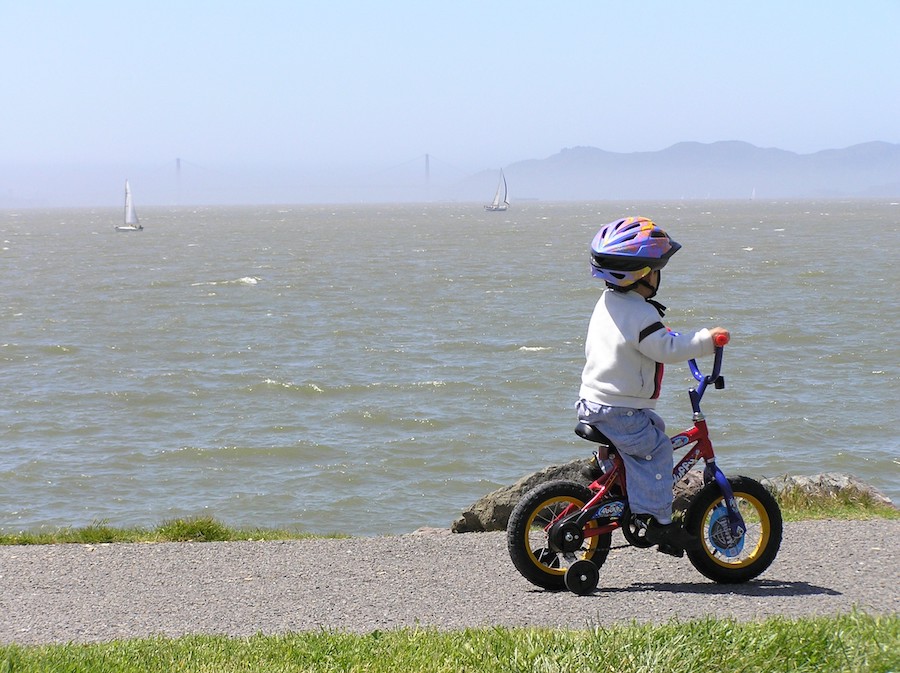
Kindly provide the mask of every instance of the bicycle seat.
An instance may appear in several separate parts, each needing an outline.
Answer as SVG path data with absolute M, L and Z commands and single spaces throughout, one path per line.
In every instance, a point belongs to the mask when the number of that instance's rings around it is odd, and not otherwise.
M 608 447 L 613 450 L 615 449 L 613 443 L 600 431 L 595 427 L 584 422 L 579 422 L 575 428 L 575 433 L 582 438 Z

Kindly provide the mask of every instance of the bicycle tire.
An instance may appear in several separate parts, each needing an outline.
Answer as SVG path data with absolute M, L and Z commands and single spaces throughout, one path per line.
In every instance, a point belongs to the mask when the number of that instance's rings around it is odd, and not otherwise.
M 762 484 L 748 477 L 739 476 L 728 480 L 747 529 L 742 537 L 735 539 L 728 535 L 728 522 L 724 499 L 717 483 L 713 482 L 705 486 L 692 501 L 685 512 L 685 528 L 701 540 L 701 549 L 688 551 L 688 557 L 693 566 L 706 577 L 718 583 L 742 583 L 754 578 L 766 570 L 774 560 L 780 547 L 783 531 L 783 522 L 780 509 L 774 497 Z
M 586 537 L 580 549 L 570 553 L 557 552 L 551 549 L 544 529 L 570 504 L 581 508 L 594 495 L 586 486 L 566 481 L 552 481 L 538 486 L 526 493 L 511 513 L 507 528 L 507 544 L 510 557 L 514 565 L 521 575 L 531 583 L 548 590 L 566 590 L 565 578 L 566 570 L 578 560 L 591 560 L 599 568 L 608 556 L 611 539 L 610 533 Z M 592 521 L 586 527 L 597 525 Z

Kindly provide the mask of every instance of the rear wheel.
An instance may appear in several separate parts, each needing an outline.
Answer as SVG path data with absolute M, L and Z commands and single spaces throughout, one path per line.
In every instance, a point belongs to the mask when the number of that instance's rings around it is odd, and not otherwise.
M 561 590 L 566 588 L 565 578 L 567 569 L 579 560 L 591 560 L 596 567 L 601 566 L 608 556 L 611 538 L 610 533 L 584 537 L 579 547 L 569 551 L 559 551 L 551 547 L 548 532 L 551 524 L 559 518 L 568 509 L 574 511 L 584 506 L 594 494 L 586 487 L 573 482 L 553 481 L 536 487 L 525 495 L 511 513 L 507 529 L 508 552 L 515 567 L 529 582 L 546 589 Z M 584 527 L 583 532 L 596 527 L 596 523 L 592 521 Z
M 685 528 L 701 540 L 701 549 L 687 551 L 689 559 L 696 569 L 708 578 L 720 583 L 741 583 L 756 577 L 768 568 L 775 559 L 781 543 L 783 526 L 780 508 L 771 493 L 757 481 L 744 477 L 729 479 L 737 507 L 746 525 L 746 532 L 738 537 L 731 535 L 725 502 L 717 483 L 713 482 L 704 487 L 690 504 L 685 515 Z

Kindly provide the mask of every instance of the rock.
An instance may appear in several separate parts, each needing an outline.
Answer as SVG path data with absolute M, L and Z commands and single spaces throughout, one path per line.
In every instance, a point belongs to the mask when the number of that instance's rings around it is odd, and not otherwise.
M 417 529 L 406 535 L 413 536 L 438 536 L 447 535 L 451 533 L 450 529 L 424 526 Z
M 838 473 L 825 473 L 811 476 L 791 476 L 785 475 L 769 479 L 760 479 L 760 482 L 770 490 L 777 493 L 783 491 L 798 488 L 809 494 L 821 495 L 825 494 L 836 495 L 842 491 L 854 491 L 878 504 L 893 506 L 893 502 L 882 492 L 853 475 Z
M 582 470 L 588 465 L 589 459 L 580 459 L 561 465 L 553 465 L 521 479 L 511 486 L 501 488 L 479 499 L 452 524 L 451 530 L 456 533 L 505 530 L 511 512 L 523 495 L 539 484 L 554 480 L 566 480 L 588 485 L 593 481 L 583 475 Z
M 683 479 L 675 484 L 674 488 L 673 511 L 684 511 L 693 497 L 701 490 L 704 485 L 702 470 L 692 470 L 687 473 Z
M 587 485 L 593 481 L 581 472 L 588 465 L 588 460 L 579 459 L 562 465 L 554 465 L 524 477 L 511 486 L 501 488 L 479 499 L 452 524 L 451 531 L 457 533 L 505 530 L 512 510 L 524 494 L 539 484 L 554 480 L 565 480 Z M 874 502 L 893 505 L 892 501 L 879 491 L 851 475 L 829 473 L 812 476 L 779 477 L 774 479 L 760 479 L 761 483 L 775 493 L 793 487 L 799 487 L 811 493 L 836 493 L 841 490 L 854 489 L 871 497 Z M 684 510 L 690 500 L 703 486 L 703 471 L 694 469 L 675 485 L 673 511 Z

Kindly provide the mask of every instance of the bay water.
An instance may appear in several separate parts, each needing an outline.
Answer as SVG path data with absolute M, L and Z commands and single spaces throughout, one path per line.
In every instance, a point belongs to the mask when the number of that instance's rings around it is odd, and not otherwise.
M 650 216 L 684 246 L 665 269 L 659 299 L 670 307 L 665 322 L 675 331 L 722 324 L 734 333 L 724 361 L 725 390 L 710 390 L 703 404 L 725 474 L 770 477 L 786 474 L 853 473 L 898 501 L 900 366 L 897 251 L 900 247 L 900 204 L 886 200 L 769 202 L 749 201 L 522 203 L 503 213 L 486 213 L 479 204 L 268 206 L 140 209 L 144 232 L 116 233 L 120 209 L 0 211 L 0 531 L 106 524 L 150 527 L 176 517 L 212 515 L 227 525 L 372 535 L 409 532 L 421 526 L 446 527 L 477 498 L 544 466 L 590 455 L 591 445 L 573 434 L 587 320 L 602 288 L 589 274 L 588 244 L 601 224 L 628 215 Z M 686 390 L 694 383 L 686 366 L 668 366 L 659 410 L 673 432 L 691 424 Z

